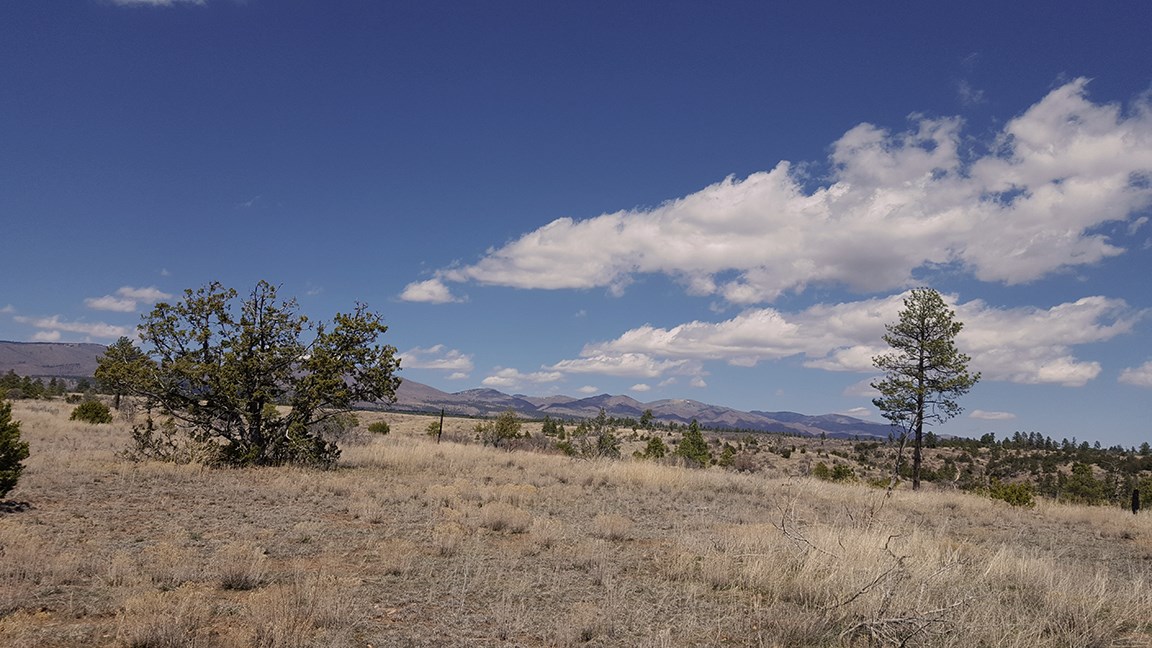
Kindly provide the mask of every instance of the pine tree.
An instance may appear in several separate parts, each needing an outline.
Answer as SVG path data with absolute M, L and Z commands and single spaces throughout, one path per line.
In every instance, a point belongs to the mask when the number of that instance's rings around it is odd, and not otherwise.
M 707 443 L 703 437 L 696 419 L 693 419 L 680 441 L 674 454 L 683 458 L 690 463 L 698 466 L 705 467 L 711 463 L 712 456 Z
M 873 358 L 874 365 L 884 373 L 883 379 L 871 385 L 882 395 L 872 402 L 892 424 L 900 427 L 902 443 L 911 434 L 913 438 L 913 489 L 919 489 L 925 424 L 943 423 L 964 410 L 954 399 L 968 392 L 980 377 L 980 373 L 970 374 L 966 368 L 971 358 L 957 350 L 954 340 L 964 326 L 935 290 L 918 287 L 906 298 L 898 322 L 886 326 L 887 334 L 882 338 L 894 351 Z

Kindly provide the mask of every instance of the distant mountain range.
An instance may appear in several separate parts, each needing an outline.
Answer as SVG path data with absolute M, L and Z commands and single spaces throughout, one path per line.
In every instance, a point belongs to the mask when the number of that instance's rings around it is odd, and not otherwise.
M 445 410 L 447 414 L 462 416 L 491 416 L 511 408 L 524 417 L 570 419 L 595 417 L 602 407 L 610 417 L 639 419 L 649 408 L 656 420 L 687 423 L 694 419 L 706 427 L 817 435 L 821 434 L 841 438 L 858 436 L 887 437 L 891 426 L 837 414 L 811 416 L 792 412 L 742 411 L 692 400 L 670 399 L 642 402 L 627 396 L 602 395 L 580 398 L 559 395 L 544 397 L 513 395 L 490 389 L 473 389 L 450 393 L 405 378 L 397 394 L 397 401 L 392 409 L 413 412 L 429 412 Z M 47 377 L 91 377 L 105 349 L 104 345 L 79 343 L 29 343 L 0 341 L 0 374 L 12 370 L 21 375 Z
M 31 343 L 0 341 L 0 373 L 13 371 L 21 376 L 87 378 L 93 376 L 98 359 L 105 353 L 105 345 L 86 343 Z
M 408 411 L 438 411 L 442 408 L 449 414 L 469 416 L 491 416 L 511 408 L 521 415 L 533 418 L 548 416 L 560 419 L 595 417 L 601 408 L 611 417 L 640 419 L 645 410 L 652 410 L 655 420 L 687 423 L 695 418 L 701 425 L 711 428 L 743 429 L 756 431 L 816 435 L 823 433 L 833 438 L 849 438 L 857 436 L 887 437 L 891 426 L 837 414 L 811 416 L 792 412 L 743 411 L 687 399 L 670 399 L 642 402 L 626 396 L 604 394 L 583 398 L 564 396 L 537 397 L 522 395 L 509 395 L 493 389 L 471 389 L 451 394 L 417 382 L 405 380 L 398 391 L 396 404 L 392 408 Z

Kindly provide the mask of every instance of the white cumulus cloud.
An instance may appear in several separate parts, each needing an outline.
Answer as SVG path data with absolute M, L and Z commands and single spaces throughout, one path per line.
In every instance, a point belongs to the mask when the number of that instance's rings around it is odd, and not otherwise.
M 441 343 L 427 348 L 415 347 L 399 354 L 404 368 L 441 370 L 457 372 L 452 375 L 457 376 L 462 373 L 463 377 L 467 377 L 467 372 L 471 372 L 474 368 L 471 355 L 465 354 L 457 350 L 448 348 Z
M 872 358 L 889 350 L 882 340 L 886 324 L 895 321 L 908 293 L 839 304 L 820 304 L 790 315 L 770 308 L 749 309 L 727 320 L 716 322 L 693 321 L 667 329 L 646 325 L 627 331 L 614 340 L 587 345 L 578 359 L 561 361 L 551 366 L 554 370 L 655 377 L 676 371 L 700 376 L 703 361 L 720 361 L 741 366 L 796 356 L 804 357 L 806 366 L 825 370 L 874 372 Z M 980 300 L 957 303 L 955 296 L 944 296 L 965 327 L 957 338 L 957 347 L 972 357 L 971 368 L 982 373 L 985 379 L 1030 384 L 1040 383 L 1079 386 L 1098 376 L 1100 363 L 1075 357 L 1073 346 L 1105 341 L 1129 332 L 1142 315 L 1129 307 L 1123 300 L 1094 296 L 1044 309 L 1032 307 L 996 308 Z M 623 373 L 622 368 L 634 369 L 632 373 Z
M 894 132 L 866 123 L 852 128 L 831 146 L 829 183 L 809 191 L 788 161 L 741 179 L 730 178 L 651 209 L 620 211 L 582 220 L 561 218 L 490 251 L 475 264 L 441 269 L 433 279 L 408 285 L 403 298 L 418 301 L 452 301 L 446 282 L 467 282 L 536 289 L 608 288 L 618 294 L 639 274 L 658 273 L 676 277 L 692 295 L 717 295 L 734 304 L 770 303 L 784 293 L 816 285 L 842 285 L 866 293 L 910 287 L 915 271 L 943 266 L 960 269 L 984 281 L 1013 284 L 1031 281 L 1068 268 L 1095 263 L 1125 251 L 1097 229 L 1104 223 L 1126 221 L 1152 201 L 1152 109 L 1147 98 L 1138 98 L 1126 112 L 1117 105 L 1094 103 L 1087 98 L 1085 78 L 1057 88 L 1004 126 L 996 136 L 972 146 L 960 119 L 913 117 L 906 131 Z
M 1118 379 L 1120 383 L 1136 386 L 1152 388 L 1152 361 L 1149 361 L 1137 367 L 1127 368 L 1122 371 Z
M 453 295 L 448 287 L 438 277 L 424 281 L 411 283 L 407 285 L 399 297 L 405 301 L 432 303 L 438 304 L 462 301 Z
M 555 383 L 563 378 L 563 374 L 555 371 L 546 371 L 525 373 L 513 368 L 503 368 L 497 367 L 492 374 L 482 380 L 481 385 L 496 389 L 518 389 L 526 385 L 537 385 Z
M 115 295 L 107 295 L 100 297 L 84 299 L 85 305 L 90 309 L 118 312 L 136 312 L 139 302 L 152 303 L 171 298 L 173 296 L 154 287 L 137 288 L 129 286 L 125 286 L 118 289 Z

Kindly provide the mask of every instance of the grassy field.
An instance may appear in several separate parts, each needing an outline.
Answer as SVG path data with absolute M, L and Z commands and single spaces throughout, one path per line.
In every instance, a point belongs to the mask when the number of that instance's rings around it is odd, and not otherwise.
M 346 447 L 338 470 L 320 473 L 291 468 L 242 470 L 126 461 L 116 456 L 127 444 L 129 423 L 92 426 L 67 421 L 71 407 L 60 402 L 21 401 L 13 408 L 32 453 L 19 486 L 8 498 L 32 506 L 0 514 L 0 646 L 264 646 L 984 646 L 1031 647 L 1152 646 L 1152 518 L 1112 508 L 1041 504 L 1029 510 L 958 492 L 885 493 L 862 485 L 829 483 L 793 475 L 798 459 L 778 459 L 758 474 L 689 469 L 638 461 L 578 461 L 555 455 L 489 449 L 470 442 L 471 420 L 449 420 L 443 444 L 421 435 L 430 418 L 386 413 L 361 413 L 361 424 L 388 419 L 393 433 Z

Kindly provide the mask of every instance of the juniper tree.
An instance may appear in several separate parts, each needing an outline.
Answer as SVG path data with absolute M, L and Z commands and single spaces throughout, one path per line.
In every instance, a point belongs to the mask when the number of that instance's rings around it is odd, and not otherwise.
M 128 337 L 122 335 L 116 342 L 108 347 L 98 362 L 94 377 L 103 390 L 114 395 L 113 407 L 120 411 L 122 396 L 131 393 L 133 384 L 151 369 L 151 362 L 146 354 L 134 345 Z
M 886 325 L 887 334 L 882 338 L 892 348 L 892 352 L 874 357 L 872 364 L 884 373 L 883 378 L 871 385 L 882 395 L 872 401 L 884 417 L 901 430 L 901 441 L 906 441 L 910 434 L 913 440 L 913 489 L 919 489 L 925 425 L 942 423 L 964 411 L 955 399 L 967 393 L 980 377 L 979 373 L 968 373 L 970 357 L 958 351 L 954 341 L 964 326 L 936 291 L 928 288 L 916 288 L 906 297 L 897 322 Z
M 330 323 L 313 324 L 306 316 L 298 314 L 295 300 L 278 300 L 276 287 L 261 280 L 248 296 L 236 303 L 237 292 L 216 282 L 196 290 L 186 290 L 182 302 L 158 303 L 139 326 L 147 357 L 146 371 L 122 371 L 125 360 L 109 360 L 109 375 L 127 375 L 130 392 L 146 397 L 179 423 L 194 440 L 214 446 L 223 463 L 264 465 L 294 463 L 332 466 L 340 451 L 318 431 L 323 423 L 362 402 L 392 401 L 401 380 L 393 375 L 400 369 L 395 347 L 375 344 L 378 337 L 387 331 L 380 316 L 359 303 L 351 313 L 337 313 Z M 282 413 L 269 405 L 288 405 Z

